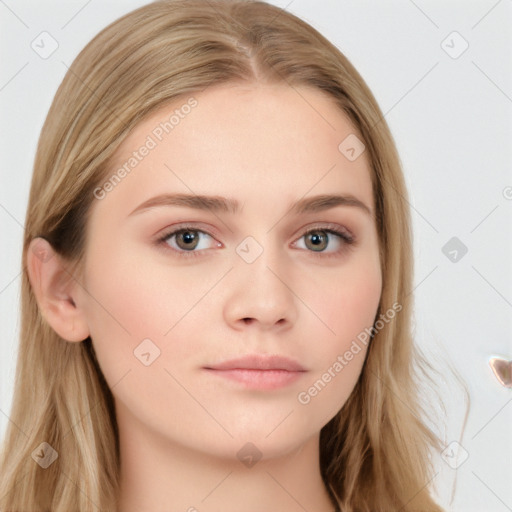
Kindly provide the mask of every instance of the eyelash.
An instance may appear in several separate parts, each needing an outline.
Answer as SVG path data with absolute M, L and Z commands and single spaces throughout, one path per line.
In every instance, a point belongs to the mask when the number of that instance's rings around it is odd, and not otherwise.
M 335 225 L 330 225 L 324 226 L 319 226 L 311 228 L 301 235 L 298 240 L 314 232 L 321 231 L 330 235 L 334 235 L 339 237 L 343 246 L 337 251 L 327 253 L 323 251 L 307 251 L 321 258 L 340 257 L 346 251 L 352 248 L 355 243 L 355 238 L 347 232 L 341 230 Z M 186 258 L 193 257 L 202 257 L 202 250 L 197 251 L 195 250 L 188 251 L 175 249 L 169 246 L 167 242 L 172 236 L 189 231 L 205 234 L 215 239 L 211 234 L 194 226 L 184 225 L 167 232 L 156 240 L 156 244 L 166 250 L 172 251 Z

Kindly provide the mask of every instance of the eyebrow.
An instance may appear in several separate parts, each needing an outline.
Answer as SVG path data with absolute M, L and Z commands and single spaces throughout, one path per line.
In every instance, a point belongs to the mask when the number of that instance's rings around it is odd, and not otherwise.
M 193 195 L 187 194 L 162 194 L 151 198 L 142 203 L 133 210 L 128 216 L 141 213 L 148 210 L 156 207 L 171 206 L 178 206 L 201 210 L 209 210 L 213 212 L 222 212 L 234 214 L 239 213 L 241 209 L 240 204 L 237 200 L 220 196 Z M 348 206 L 357 208 L 373 218 L 372 210 L 364 203 L 352 195 L 326 195 L 324 194 L 302 199 L 294 203 L 290 209 L 292 213 L 298 215 L 323 211 L 340 206 Z

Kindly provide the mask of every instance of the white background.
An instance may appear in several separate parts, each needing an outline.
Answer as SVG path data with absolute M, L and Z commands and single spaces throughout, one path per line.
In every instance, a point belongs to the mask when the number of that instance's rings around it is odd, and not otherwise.
M 512 389 L 501 386 L 488 365 L 492 355 L 512 359 L 512 44 L 512 1 L 354 0 L 275 0 L 271 1 L 306 20 L 326 36 L 350 59 L 373 91 L 396 140 L 409 189 L 415 239 L 415 335 L 418 343 L 447 378 L 438 384 L 447 408 L 445 444 L 458 440 L 463 446 L 455 460 L 436 456 L 436 483 L 442 503 L 447 507 L 455 481 L 457 489 L 449 509 L 459 512 L 512 512 Z M 112 21 L 147 2 L 83 0 L 39 2 L 0 0 L 0 232 L 1 236 L 0 267 L 0 436 L 5 433 L 11 402 L 19 327 L 19 295 L 22 234 L 36 144 L 42 124 L 59 83 L 76 55 L 97 32 Z M 60 46 L 48 59 L 42 59 L 30 46 L 43 31 L 48 31 Z M 460 438 L 465 409 L 463 390 L 449 374 L 450 364 L 459 372 L 470 390 L 471 408 L 464 436 Z M 454 236 L 469 250 L 457 263 L 450 260 L 441 249 Z M 470 46 L 456 59 L 465 42 L 452 32 L 457 31 Z

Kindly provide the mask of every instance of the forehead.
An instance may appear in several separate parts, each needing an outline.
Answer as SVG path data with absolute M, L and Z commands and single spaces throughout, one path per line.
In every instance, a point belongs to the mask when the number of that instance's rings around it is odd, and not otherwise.
M 372 198 L 370 168 L 364 151 L 357 159 L 351 161 L 343 152 L 343 141 L 361 137 L 347 117 L 330 97 L 315 88 L 290 86 L 286 84 L 224 84 L 209 87 L 205 91 L 183 96 L 157 110 L 138 124 L 123 142 L 112 159 L 105 180 L 120 174 L 99 207 L 120 207 L 125 210 L 158 193 L 177 192 L 234 196 L 244 203 L 254 198 L 272 205 L 276 198 L 295 200 L 307 194 L 342 192 L 356 195 L 370 206 Z

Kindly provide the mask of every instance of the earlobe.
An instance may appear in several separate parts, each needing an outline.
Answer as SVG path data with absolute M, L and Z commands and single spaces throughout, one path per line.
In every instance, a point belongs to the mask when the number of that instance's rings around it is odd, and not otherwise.
M 45 239 L 39 237 L 34 239 L 30 242 L 27 252 L 27 269 L 30 282 L 40 310 L 43 317 L 62 339 L 72 342 L 79 342 L 85 340 L 89 335 L 89 330 L 85 315 L 76 301 L 78 285 L 66 266 L 62 258 Z

